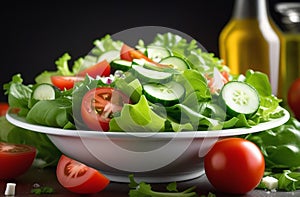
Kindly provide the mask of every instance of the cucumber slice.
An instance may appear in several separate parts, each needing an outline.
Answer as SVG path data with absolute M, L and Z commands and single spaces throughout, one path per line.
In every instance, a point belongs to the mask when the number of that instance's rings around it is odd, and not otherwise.
M 177 71 L 172 68 L 162 67 L 155 64 L 154 63 L 145 61 L 144 65 L 142 66 L 145 68 L 152 70 L 154 70 L 162 72 L 177 73 L 178 75 L 178 71 Z
M 112 62 L 114 60 L 120 59 L 120 51 L 116 50 L 110 50 L 112 51 L 108 51 L 99 56 L 98 60 L 96 61 L 99 62 L 105 60 L 109 61 L 107 62 Z
M 126 60 L 116 59 L 118 60 L 113 60 L 110 64 L 113 70 L 118 70 L 127 71 L 131 68 L 132 62 Z
M 156 62 L 160 62 L 161 60 L 161 59 L 171 56 L 171 52 L 167 48 L 156 46 L 147 46 L 145 53 L 147 56 L 149 58 Z
M 132 65 L 135 65 L 144 66 L 145 62 L 147 61 L 143 59 L 133 59 L 132 61 Z
M 154 83 L 150 83 L 143 85 L 143 91 L 146 97 L 150 102 L 155 103 L 160 103 L 165 106 L 171 106 L 181 102 L 185 95 L 185 91 L 184 87 L 180 84 L 174 81 L 170 81 L 169 83 L 163 84 Z
M 59 96 L 60 92 L 56 87 L 50 84 L 46 83 L 42 83 L 40 84 L 36 84 L 33 88 L 32 95 L 31 93 L 31 98 L 29 99 L 28 106 L 30 108 L 39 101 L 42 100 L 53 100 Z
M 166 83 L 172 80 L 172 73 L 163 72 L 152 70 L 136 65 L 132 65 L 132 71 L 135 76 L 143 82 L 149 82 L 162 83 Z
M 241 81 L 230 81 L 223 86 L 220 93 L 220 97 L 223 104 L 225 104 L 226 110 L 229 115 L 234 116 L 238 115 L 239 114 L 243 114 L 247 117 L 249 117 L 256 113 L 260 105 L 260 100 L 259 95 L 256 89 L 252 86 L 251 85 Z
M 54 100 L 56 97 L 57 90 L 56 89 L 53 85 L 45 83 L 41 84 L 38 84 L 34 89 L 32 93 L 32 98 L 38 100 Z
M 173 66 L 174 69 L 176 70 L 183 71 L 190 68 L 187 62 L 183 59 L 179 57 L 175 56 L 170 56 L 168 57 L 167 57 L 161 60 L 159 63 Z

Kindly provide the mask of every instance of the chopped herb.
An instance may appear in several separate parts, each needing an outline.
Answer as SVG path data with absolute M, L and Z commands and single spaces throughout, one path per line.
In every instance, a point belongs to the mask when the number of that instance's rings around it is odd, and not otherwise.
M 137 183 L 134 179 L 134 177 L 131 173 L 129 176 L 130 181 L 129 186 L 130 189 L 129 194 L 130 197 L 198 197 L 197 193 L 193 191 L 193 190 L 197 187 L 193 186 L 183 191 L 182 192 L 178 191 L 176 182 L 169 183 L 166 188 L 167 191 L 160 192 L 158 191 L 154 191 L 151 187 L 151 185 L 144 182 Z M 208 197 L 214 197 L 215 195 L 209 192 Z M 204 197 L 203 195 L 200 197 Z
M 36 187 L 38 188 L 33 188 L 31 191 L 32 194 L 38 194 L 36 195 L 43 194 L 52 194 L 54 193 L 54 189 L 50 187 Z

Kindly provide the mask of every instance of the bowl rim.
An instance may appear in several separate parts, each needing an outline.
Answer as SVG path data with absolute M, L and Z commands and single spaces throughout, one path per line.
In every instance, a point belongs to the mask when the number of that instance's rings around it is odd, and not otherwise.
M 121 138 L 133 138 L 131 137 L 148 138 L 163 139 L 167 138 L 168 139 L 176 137 L 177 138 L 195 138 L 218 137 L 224 137 L 240 135 L 258 132 L 274 128 L 284 124 L 289 120 L 290 116 L 289 112 L 285 109 L 279 106 L 280 109 L 284 111 L 284 116 L 277 118 L 272 119 L 267 122 L 263 122 L 249 128 L 241 127 L 243 128 L 237 128 L 220 130 L 204 131 L 193 131 L 171 132 L 101 132 L 86 130 L 73 130 L 51 127 L 39 125 L 36 125 L 26 122 L 25 118 L 21 117 L 16 114 L 12 113 L 8 111 L 6 115 L 6 119 L 12 124 L 19 127 L 29 130 L 50 135 L 70 136 L 77 137 L 87 137 L 96 138 L 100 137 Z

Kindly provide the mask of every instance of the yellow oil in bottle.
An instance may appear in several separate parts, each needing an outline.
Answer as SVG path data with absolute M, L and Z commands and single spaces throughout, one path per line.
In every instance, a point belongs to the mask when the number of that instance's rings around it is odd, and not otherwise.
M 269 45 L 259 29 L 257 28 L 259 25 L 257 19 L 245 19 L 241 20 L 237 19 L 233 19 L 225 28 L 220 35 L 220 57 L 224 60 L 225 64 L 229 66 L 231 70 L 232 74 L 243 74 L 250 68 L 254 70 L 258 70 L 270 75 L 269 50 Z
M 230 20 L 222 30 L 219 37 L 219 47 L 220 57 L 229 68 L 232 74 L 244 74 L 249 69 L 262 72 L 268 75 L 272 86 L 273 95 L 277 95 L 278 83 L 279 62 L 280 50 L 280 41 L 277 34 L 276 34 L 271 25 L 267 10 L 267 4 L 265 0 L 236 0 L 234 6 L 233 15 Z

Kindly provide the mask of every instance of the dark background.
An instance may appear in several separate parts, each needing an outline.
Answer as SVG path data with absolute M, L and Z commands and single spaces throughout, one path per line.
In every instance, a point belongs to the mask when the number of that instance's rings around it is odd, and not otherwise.
M 87 1 L 71 2 L 61 1 L 56 2 L 50 1 L 9 1 L 5 7 L 1 5 L 0 18 L 1 31 L 0 82 L 0 101 L 7 101 L 7 96 L 4 95 L 3 84 L 9 82 L 14 74 L 21 73 L 24 80 L 24 84 L 33 83 L 35 76 L 45 70 L 55 70 L 56 66 L 54 63 L 63 53 L 68 52 L 74 60 L 87 54 L 93 46 L 93 41 L 107 34 L 114 34 L 127 29 L 140 26 L 161 26 L 175 29 L 189 35 L 201 43 L 208 51 L 213 53 L 218 57 L 218 35 L 231 17 L 234 0 L 222 0 L 192 1 L 188 0 L 182 1 L 132 1 L 100 0 L 98 1 Z M 274 6 L 277 2 L 288 1 L 290 0 L 267 0 L 269 4 L 269 9 L 271 16 L 276 23 L 279 23 L 279 15 L 274 10 Z

